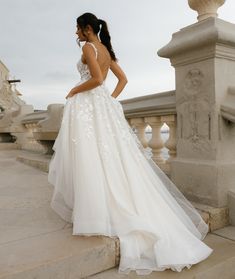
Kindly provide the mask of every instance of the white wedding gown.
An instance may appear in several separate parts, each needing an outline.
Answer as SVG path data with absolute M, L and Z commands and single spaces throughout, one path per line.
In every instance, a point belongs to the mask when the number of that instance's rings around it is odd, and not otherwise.
M 53 146 L 54 153 L 49 165 L 48 181 L 55 186 L 51 204 L 52 208 L 65 220 L 73 224 L 73 235 L 105 235 L 111 237 L 118 236 L 120 241 L 120 262 L 118 272 L 127 274 L 134 269 L 138 275 L 148 274 L 154 271 L 162 271 L 169 268 L 175 271 L 180 271 L 185 267 L 189 268 L 193 265 L 207 258 L 213 250 L 202 241 L 208 232 L 208 226 L 191 204 L 153 161 L 148 148 L 144 149 L 134 132 L 126 121 L 122 107 L 118 100 L 111 96 L 104 83 L 91 90 L 77 94 L 67 100 L 65 106 L 60 130 Z M 80 60 L 77 65 L 82 80 L 76 85 L 90 79 L 89 67 Z M 92 44 L 97 53 L 96 47 Z

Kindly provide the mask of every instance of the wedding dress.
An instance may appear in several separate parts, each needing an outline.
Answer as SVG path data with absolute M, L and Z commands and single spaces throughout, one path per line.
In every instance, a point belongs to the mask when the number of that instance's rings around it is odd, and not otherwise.
M 208 232 L 208 227 L 196 210 L 164 173 L 160 169 L 151 158 L 151 152 L 149 148 L 144 148 L 125 118 L 122 106 L 109 92 L 104 83 L 94 89 L 79 93 L 67 99 L 64 109 L 61 126 L 53 147 L 54 152 L 49 165 L 48 181 L 55 186 L 50 206 L 65 220 L 73 224 L 73 235 L 105 235 L 111 237 L 118 236 L 120 241 L 120 260 L 118 272 L 127 274 L 134 269 L 138 275 L 145 275 L 155 271 L 162 271 L 168 268 L 179 272 L 185 267 L 190 268 L 191 266 L 207 258 L 214 251 L 202 241 Z M 80 60 L 77 65 L 81 78 L 78 84 L 88 80 L 91 76 L 87 65 Z M 92 43 L 93 47 L 97 58 L 97 50 Z

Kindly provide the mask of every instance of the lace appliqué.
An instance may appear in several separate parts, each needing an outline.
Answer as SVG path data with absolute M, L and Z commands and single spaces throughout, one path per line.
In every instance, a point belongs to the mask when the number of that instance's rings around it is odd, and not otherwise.
M 100 152 L 101 155 L 103 160 L 108 161 L 108 160 L 112 154 L 112 152 L 110 146 L 102 140 L 100 138 L 98 141 L 98 145 Z
M 76 100 L 72 103 L 70 105 L 71 112 L 70 113 L 69 125 L 71 130 L 71 140 L 77 145 L 82 136 L 85 136 L 87 140 L 94 136 L 93 111 L 94 109 L 92 104 L 89 100 L 89 98 L 87 95 L 80 103 L 79 101 L 81 100 Z M 76 125 L 78 125 L 78 123 L 83 126 L 83 132 L 85 132 L 81 135 L 78 135 Z M 81 96 L 77 95 L 79 96 L 71 97 L 74 98 L 78 98 Z
M 91 96 L 90 97 L 94 98 L 95 103 L 97 104 L 95 108 L 96 116 L 100 120 L 104 123 L 107 133 L 113 137 L 115 137 L 115 133 L 106 114 L 102 110 L 104 105 L 108 109 L 110 114 L 112 114 L 115 119 L 115 123 L 118 127 L 118 132 L 120 137 L 128 144 L 136 144 L 140 152 L 136 152 L 139 159 L 144 155 L 148 159 L 153 156 L 151 148 L 144 148 L 140 141 L 135 133 L 129 125 L 125 118 L 122 106 L 114 97 L 108 95 L 108 92 L 105 91 L 105 85 L 104 88 L 101 84 L 102 90 L 98 92 L 95 90 L 90 92 Z M 94 108 L 90 101 L 89 102 L 89 95 L 82 103 L 78 105 L 77 118 L 82 119 L 84 123 L 85 131 L 87 138 L 94 136 L 94 128 L 92 123 L 94 115 Z M 87 64 L 82 63 L 81 58 L 77 64 L 77 68 L 81 76 L 81 80 L 88 80 L 91 76 Z M 110 154 L 109 146 L 105 143 L 100 140 L 99 144 L 101 151 L 105 158 L 107 158 L 107 155 Z M 109 105 L 110 100 L 115 106 L 115 112 L 113 111 L 113 107 Z
M 82 103 L 77 105 L 76 117 L 77 119 L 82 121 L 84 126 L 84 130 L 86 138 L 91 138 L 93 135 L 94 137 L 93 117 L 93 112 L 94 108 L 92 103 L 89 101 L 89 97 L 85 97 Z
M 131 127 L 130 127 L 128 123 L 127 123 L 129 127 L 129 130 L 130 134 L 134 140 L 137 146 L 146 159 L 151 159 L 153 155 L 152 150 L 150 147 L 147 147 L 145 148 L 140 141 L 138 137 Z M 141 156 L 141 154 L 137 154 L 139 155 L 140 158 Z
M 120 118 L 116 120 L 117 125 L 119 126 L 119 129 L 121 132 L 120 136 L 121 134 L 122 139 L 126 141 L 128 145 L 129 144 L 136 144 L 138 148 L 140 151 L 140 153 L 137 153 L 138 159 L 144 158 L 142 156 L 144 155 L 145 158 L 150 159 L 151 159 L 153 155 L 152 151 L 153 150 L 149 147 L 144 148 L 138 137 L 129 124 L 125 118 L 124 112 L 122 106 L 116 99 L 112 97 L 114 103 L 118 104 L 117 105 L 119 117 Z M 122 121 L 120 120 L 125 119 Z
M 80 60 L 82 59 L 80 59 L 77 64 L 77 68 L 79 72 L 81 77 L 81 81 L 90 79 L 91 77 L 89 69 L 87 64 L 85 64 Z

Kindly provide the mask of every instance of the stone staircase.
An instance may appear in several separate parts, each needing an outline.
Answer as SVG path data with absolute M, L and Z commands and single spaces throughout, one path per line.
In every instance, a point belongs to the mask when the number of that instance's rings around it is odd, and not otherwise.
M 16 150 L 0 150 L 0 273 L 0 279 L 60 279 L 97 278 L 140 278 L 133 270 L 129 275 L 118 275 L 118 268 L 120 252 L 118 238 L 111 238 L 103 236 L 72 236 L 72 225 L 63 221 L 49 206 L 53 188 L 47 181 L 47 170 L 49 159 L 33 153 L 15 149 Z M 233 227 L 229 227 L 216 230 L 206 236 L 205 242 L 214 249 L 214 253 L 206 260 L 180 273 L 171 271 L 155 272 L 143 278 L 176 279 L 192 278 L 197 279 L 230 279 L 235 278 L 235 241 Z M 204 212 L 205 219 L 209 216 Z M 201 211 L 206 209 L 201 207 Z

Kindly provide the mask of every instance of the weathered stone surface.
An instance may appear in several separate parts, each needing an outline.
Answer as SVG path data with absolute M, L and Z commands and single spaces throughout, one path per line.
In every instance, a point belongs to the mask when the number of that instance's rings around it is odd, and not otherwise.
M 0 279 L 27 278 L 39 278 L 44 279 L 51 278 L 55 278 L 58 270 L 62 264 L 63 267 L 63 278 L 83 278 L 86 276 L 111 268 L 115 266 L 115 242 L 111 238 L 105 237 L 96 237 L 72 236 L 72 229 L 63 229 L 54 232 L 46 233 L 36 236 L 12 242 L 5 243 L 5 245 L 0 246 Z
M 231 240 L 235 241 L 235 226 L 229 226 L 225 227 L 221 229 L 216 230 L 212 233 L 218 235 Z
M 228 199 L 229 215 L 229 220 L 231 225 L 235 226 L 235 192 L 233 191 L 229 191 L 228 194 Z
M 15 158 L 23 151 L 21 150 L 8 150 L 0 152 L 0 213 L 0 279 L 29 279 L 33 278 L 42 279 L 65 279 L 86 278 L 92 275 L 117 266 L 119 262 L 120 251 L 118 238 L 114 239 L 105 236 L 89 237 L 72 235 L 72 225 L 63 221 L 60 217 L 51 210 L 49 204 L 53 187 L 47 183 L 47 174 L 41 171 L 18 162 Z M 215 253 L 205 261 L 181 273 L 176 273 L 169 271 L 157 273 L 158 278 L 179 278 L 196 279 L 214 278 L 215 274 L 219 274 L 221 278 L 225 279 L 234 278 L 231 269 L 234 264 L 235 250 L 234 243 L 217 236 L 212 236 L 209 234 L 205 240 L 208 245 L 215 249 Z M 107 274 L 102 272 L 102 278 L 122 278 L 137 278 L 133 271 L 130 277 L 117 277 L 116 270 L 109 270 Z M 222 278 L 221 271 L 227 269 L 224 273 Z M 206 208 L 200 208 L 206 210 Z
M 64 104 L 50 104 L 47 106 L 47 110 L 43 110 L 27 114 L 23 117 L 21 122 L 28 130 L 29 134 L 28 139 L 22 147 L 22 149 L 29 150 L 40 151 L 45 154 L 53 154 L 52 147 L 57 136 L 60 128 L 61 122 L 63 116 L 63 112 Z M 30 141 L 31 145 L 28 144 Z
M 176 108 L 175 91 L 174 90 L 142 96 L 124 100 L 120 101 L 122 105 L 125 115 L 126 118 L 142 117 L 153 116 L 158 116 L 175 114 L 176 112 Z
M 197 264 L 192 266 L 189 270 L 186 269 L 179 273 L 175 272 L 169 270 L 161 272 L 153 272 L 152 274 L 144 276 L 144 278 L 149 279 L 218 279 L 235 279 L 235 242 L 223 238 L 212 234 L 208 234 L 204 241 L 209 246 L 214 249 L 213 253 L 205 260 Z M 134 270 L 128 275 L 124 275 L 118 274 L 118 267 L 106 271 L 92 276 L 87 277 L 87 279 L 119 279 L 123 278 L 136 279 L 142 277 L 137 275 Z
M 222 103 L 221 104 L 221 109 L 220 107 L 222 117 L 230 122 L 232 122 L 227 124 L 229 125 L 230 124 L 232 127 L 232 123 L 234 124 L 235 122 L 235 87 L 229 87 L 228 90 L 227 94 L 224 99 Z
M 226 100 L 228 93 L 233 97 L 230 89 L 235 87 L 235 81 L 234 77 L 235 69 L 235 25 L 217 18 L 210 17 L 204 20 L 188 26 L 173 34 L 171 42 L 157 52 L 160 56 L 169 58 L 176 71 L 176 100 L 177 122 L 177 157 L 171 161 L 171 177 L 173 181 L 188 198 L 197 202 L 204 203 L 216 207 L 223 207 L 228 205 L 227 192 L 230 190 L 235 190 L 235 165 L 234 161 L 235 155 L 235 125 L 229 122 L 221 116 L 221 108 L 230 111 L 230 119 L 231 117 L 231 105 L 229 109 Z
M 16 149 L 20 149 L 20 145 L 16 143 L 6 142 L 1 142 L 0 145 L 0 150 L 9 150 Z
M 211 232 L 212 232 L 219 229 L 229 225 L 229 211 L 228 207 L 225 207 L 217 208 L 198 203 L 192 202 L 193 206 L 197 209 L 204 218 L 203 218 L 209 226 Z
M 19 154 L 16 159 L 17 160 L 25 164 L 36 168 L 42 170 L 40 171 L 48 172 L 49 163 L 51 158 L 51 156 L 50 155 L 42 154 L 35 153 L 24 150 L 21 150 L 21 152 L 19 152 Z
M 57 278 L 64 279 L 83 278 L 89 275 L 114 267 L 118 262 L 119 251 L 118 246 L 118 239 L 111 238 L 103 236 L 95 236 L 89 237 L 72 235 L 72 224 L 66 222 L 59 217 L 50 207 L 50 202 L 53 190 L 53 186 L 48 183 L 46 173 L 17 161 L 16 156 L 23 150 L 6 150 L 0 152 L 0 279 L 29 279 L 33 278 L 42 279 L 53 279 Z

